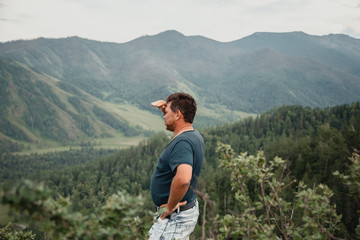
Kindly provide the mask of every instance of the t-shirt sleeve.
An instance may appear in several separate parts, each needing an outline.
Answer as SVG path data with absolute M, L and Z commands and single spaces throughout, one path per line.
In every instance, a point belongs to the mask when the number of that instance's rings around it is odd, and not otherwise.
M 191 144 L 187 141 L 186 140 L 182 140 L 178 142 L 177 142 L 174 147 L 171 154 L 169 164 L 172 171 L 174 172 L 177 167 L 178 166 L 182 164 L 188 164 L 192 166 L 193 166 L 193 152 Z

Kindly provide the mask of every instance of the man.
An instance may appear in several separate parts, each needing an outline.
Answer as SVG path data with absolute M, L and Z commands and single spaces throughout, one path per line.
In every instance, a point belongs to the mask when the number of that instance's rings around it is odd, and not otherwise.
M 160 155 L 157 165 L 152 177 L 150 186 L 151 196 L 159 215 L 150 230 L 150 240 L 167 239 L 189 239 L 189 235 L 193 232 L 199 215 L 198 204 L 196 199 L 196 195 L 192 190 L 196 188 L 204 157 L 204 142 L 202 137 L 197 130 L 193 128 L 192 124 L 196 113 L 197 107 L 195 100 L 189 94 L 181 93 L 173 93 L 165 101 L 161 100 L 151 103 L 163 111 L 166 129 L 173 132 L 174 136 L 173 138 Z

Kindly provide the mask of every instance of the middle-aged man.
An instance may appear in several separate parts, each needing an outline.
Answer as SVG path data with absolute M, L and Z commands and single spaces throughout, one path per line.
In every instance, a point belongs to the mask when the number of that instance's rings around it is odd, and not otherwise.
M 196 195 L 192 190 L 196 188 L 199 175 L 202 167 L 204 156 L 204 142 L 202 137 L 198 131 L 194 129 L 192 125 L 197 109 L 197 104 L 193 97 L 188 94 L 182 93 L 173 93 L 165 100 L 159 100 L 151 104 L 163 111 L 166 129 L 173 132 L 174 136 L 173 138 L 160 155 L 157 165 L 152 177 L 150 186 L 151 196 L 158 212 L 158 216 L 150 230 L 150 239 L 189 239 L 189 235 L 193 232 L 199 215 L 198 204 L 196 199 Z

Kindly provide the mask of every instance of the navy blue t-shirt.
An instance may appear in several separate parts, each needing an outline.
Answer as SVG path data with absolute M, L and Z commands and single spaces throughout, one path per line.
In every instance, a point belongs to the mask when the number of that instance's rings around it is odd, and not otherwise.
M 150 186 L 151 196 L 153 201 L 156 206 L 160 206 L 168 202 L 172 180 L 176 173 L 177 166 L 181 164 L 188 164 L 192 166 L 192 176 L 189 189 L 181 201 L 187 201 L 188 203 L 196 199 L 196 194 L 191 189 L 196 189 L 198 179 L 202 167 L 204 156 L 204 141 L 198 130 L 193 130 L 191 131 L 187 131 L 182 133 L 172 140 L 166 147 L 161 154 L 151 180 Z

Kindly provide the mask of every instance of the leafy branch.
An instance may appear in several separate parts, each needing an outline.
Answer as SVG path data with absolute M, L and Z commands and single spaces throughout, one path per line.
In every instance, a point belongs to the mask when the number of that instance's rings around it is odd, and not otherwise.
M 336 212 L 336 206 L 330 202 L 333 195 L 332 191 L 326 186 L 320 184 L 312 189 L 308 188 L 301 182 L 298 184 L 297 191 L 293 193 L 294 197 L 293 201 L 286 200 L 284 190 L 286 190 L 296 183 L 296 179 L 291 180 L 290 173 L 287 171 L 286 162 L 277 156 L 271 161 L 266 160 L 263 152 L 261 151 L 255 156 L 242 153 L 236 156 L 229 145 L 222 144 L 218 144 L 217 152 L 220 152 L 220 166 L 229 171 L 232 182 L 232 189 L 235 193 L 235 198 L 238 202 L 241 208 L 238 214 L 232 216 L 227 214 L 223 217 L 218 217 L 217 221 L 220 233 L 217 239 L 228 239 L 232 238 L 251 239 L 285 239 L 289 240 L 294 239 L 341 239 L 335 236 L 342 228 L 340 223 L 341 217 Z M 253 186 L 255 192 L 258 191 L 257 195 L 250 195 L 249 186 Z

